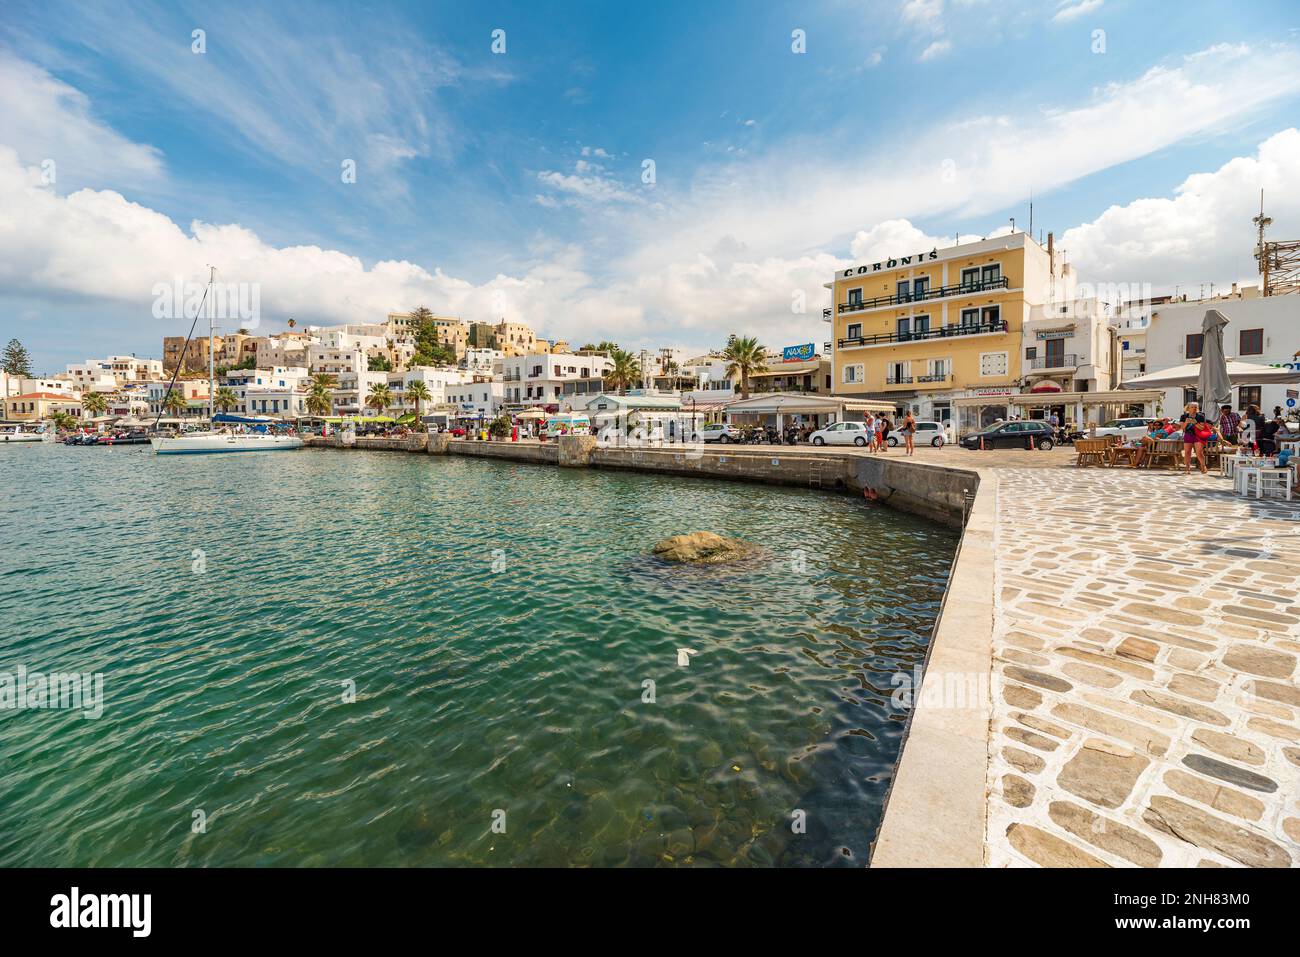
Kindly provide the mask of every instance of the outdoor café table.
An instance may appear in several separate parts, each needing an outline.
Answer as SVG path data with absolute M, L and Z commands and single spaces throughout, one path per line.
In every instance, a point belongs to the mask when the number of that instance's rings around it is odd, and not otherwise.
M 1107 450 L 1108 461 L 1111 466 L 1117 465 L 1120 459 L 1125 460 L 1125 464 L 1130 467 L 1134 467 L 1138 453 L 1141 451 L 1140 447 L 1132 446 L 1113 446 Z

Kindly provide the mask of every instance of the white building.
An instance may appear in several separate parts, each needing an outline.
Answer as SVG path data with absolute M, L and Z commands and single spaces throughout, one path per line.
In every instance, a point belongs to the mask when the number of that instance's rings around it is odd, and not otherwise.
M 599 394 L 603 387 L 603 375 L 610 367 L 611 361 L 603 355 L 577 355 L 569 353 L 546 353 L 507 357 L 503 362 L 504 403 L 508 405 L 522 406 L 535 405 L 555 405 L 558 411 L 581 409 L 589 398 Z
M 1108 305 L 1094 297 L 1065 299 L 1032 306 L 1022 328 L 1022 371 L 1025 387 L 1034 392 L 1049 391 L 1053 388 L 1066 393 L 1110 391 L 1116 384 L 1115 370 L 1119 363 L 1118 337 L 1111 324 Z
M 240 402 L 231 412 L 244 415 L 265 415 L 289 418 L 306 415 L 309 373 L 306 367 L 274 367 L 267 369 L 231 370 L 219 380 L 218 387 L 230 388 Z
M 418 366 L 402 372 L 392 372 L 387 374 L 387 384 L 395 400 L 395 404 L 411 411 L 416 411 L 416 401 L 406 399 L 406 391 L 411 383 L 418 381 L 423 383 L 431 397 L 422 402 L 425 413 L 435 406 L 448 404 L 447 389 L 472 381 L 472 373 L 462 369 L 427 366 Z
M 1224 350 L 1227 357 L 1253 364 L 1295 367 L 1300 346 L 1300 294 L 1258 297 L 1256 287 L 1247 287 L 1234 294 L 1218 298 L 1165 304 L 1154 308 L 1146 335 L 1146 368 L 1152 373 L 1183 364 L 1201 355 L 1202 343 L 1201 327 L 1206 311 L 1213 308 L 1224 314 L 1230 322 L 1224 329 Z M 1277 406 L 1287 409 L 1287 398 L 1295 399 L 1296 385 L 1241 386 L 1234 388 L 1234 408 L 1242 410 L 1253 403 L 1267 416 Z M 1195 389 L 1171 389 L 1166 392 L 1165 413 L 1180 409 L 1195 397 Z
M 495 418 L 502 405 L 504 392 L 504 383 L 499 379 L 480 378 L 476 381 L 447 386 L 446 403 L 456 406 L 461 418 L 481 418 L 488 420 Z
M 83 363 L 68 365 L 66 375 L 75 385 L 77 391 L 91 391 L 106 392 L 129 383 L 163 377 L 163 364 L 161 359 L 140 358 L 130 355 L 126 356 L 110 356 L 103 359 L 88 359 Z
M 71 396 L 75 395 L 77 391 L 71 378 L 66 375 L 47 377 L 28 377 L 12 375 L 0 369 L 0 398 L 22 395 L 39 392 L 54 393 Z
M 488 348 L 467 348 L 463 362 L 464 367 L 469 371 L 484 373 L 492 373 L 502 368 L 505 356 L 501 350 Z

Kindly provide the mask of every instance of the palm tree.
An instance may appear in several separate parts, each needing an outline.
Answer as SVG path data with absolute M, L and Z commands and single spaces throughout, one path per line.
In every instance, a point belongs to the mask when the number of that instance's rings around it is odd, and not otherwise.
M 366 400 L 367 405 L 375 407 L 378 413 L 382 413 L 382 411 L 392 405 L 393 401 L 392 393 L 387 385 L 382 383 L 372 386 Z
M 214 406 L 223 412 L 228 412 L 238 406 L 239 402 L 238 398 L 230 388 L 222 387 L 217 390 L 214 397 Z
M 603 377 L 608 387 L 616 391 L 629 388 L 635 383 L 639 382 L 641 377 L 641 370 L 639 361 L 630 353 L 618 348 L 614 348 L 609 355 L 611 366 Z
M 174 416 L 179 417 L 188 409 L 188 403 L 184 396 L 182 391 L 169 390 L 164 399 L 162 405 L 164 411 L 172 413 Z
M 90 392 L 83 395 L 81 402 L 83 411 L 91 416 L 97 416 L 102 414 L 106 411 L 108 404 L 106 396 L 104 394 L 96 392 Z
M 327 415 L 331 409 L 331 397 L 328 387 L 314 380 L 306 399 L 306 407 L 309 413 L 320 416 Z
M 69 431 L 76 428 L 77 424 L 76 418 L 67 412 L 60 411 L 54 413 L 51 418 L 55 427 L 60 430 Z
M 420 380 L 415 380 L 406 387 L 406 397 L 415 403 L 417 418 L 418 420 L 422 415 L 422 403 L 431 400 L 432 396 L 426 384 Z
M 754 337 L 733 337 L 721 356 L 729 361 L 725 371 L 729 378 L 739 374 L 741 383 L 741 399 L 749 398 L 749 380 L 751 375 L 763 373 L 767 371 L 765 350 Z
M 322 371 L 312 373 L 310 381 L 313 388 L 319 386 L 327 390 L 335 388 L 337 384 L 337 380 L 334 374 Z

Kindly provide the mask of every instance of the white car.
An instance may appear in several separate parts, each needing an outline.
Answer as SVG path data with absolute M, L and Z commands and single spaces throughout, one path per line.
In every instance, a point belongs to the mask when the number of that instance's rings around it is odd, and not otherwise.
M 934 447 L 942 447 L 947 440 L 945 431 L 942 423 L 933 421 L 917 421 L 914 439 L 914 445 L 930 445 Z M 903 444 L 903 437 L 896 430 L 891 432 L 886 442 L 891 448 Z
M 1126 439 L 1137 439 L 1146 434 L 1149 420 L 1141 418 L 1122 418 L 1108 421 L 1096 429 L 1096 437 L 1104 437 L 1110 435 L 1120 436 Z
M 693 436 L 693 441 L 716 442 L 724 444 L 739 442 L 742 436 L 739 429 L 729 423 L 708 423 L 701 427 Z
M 860 447 L 868 445 L 870 440 L 870 433 L 866 425 L 860 422 L 839 422 L 812 433 L 810 437 L 812 444 L 819 446 L 828 445 L 855 445 Z

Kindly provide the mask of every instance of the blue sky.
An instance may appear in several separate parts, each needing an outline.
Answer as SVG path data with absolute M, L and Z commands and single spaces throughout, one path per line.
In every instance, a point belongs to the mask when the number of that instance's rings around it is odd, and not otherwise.
M 1027 223 L 1031 190 L 1035 225 L 1077 238 L 1074 261 L 1095 278 L 1171 284 L 1249 278 L 1249 184 L 1276 184 L 1278 227 L 1299 235 L 1291 137 L 1300 83 L 1296 6 L 1286 3 L 898 0 L 877 3 L 143 4 L 128 8 L 10 2 L 0 30 L 0 155 L 27 173 L 54 159 L 56 182 L 26 181 L 9 204 L 7 272 L 0 272 L 0 337 L 22 337 L 45 369 L 112 351 L 156 355 L 175 325 L 150 316 L 151 285 L 180 273 L 193 280 L 214 260 L 227 280 L 261 283 L 264 330 L 300 322 L 364 321 L 421 303 L 472 320 L 523 319 L 543 333 L 579 340 L 613 338 L 631 345 L 718 345 L 731 332 L 755 332 L 772 346 L 822 338 L 820 287 L 839 263 L 915 242 Z M 1211 176 L 1191 202 L 1178 202 L 1193 174 Z M 343 161 L 356 161 L 356 183 L 341 182 Z M 192 30 L 205 30 L 206 51 L 192 52 Z M 792 52 L 793 30 L 805 31 L 806 53 Z M 795 290 L 807 294 L 807 313 L 791 310 Z M 495 29 L 505 30 L 505 53 L 491 51 Z M 642 182 L 643 161 L 654 161 L 655 183 Z

